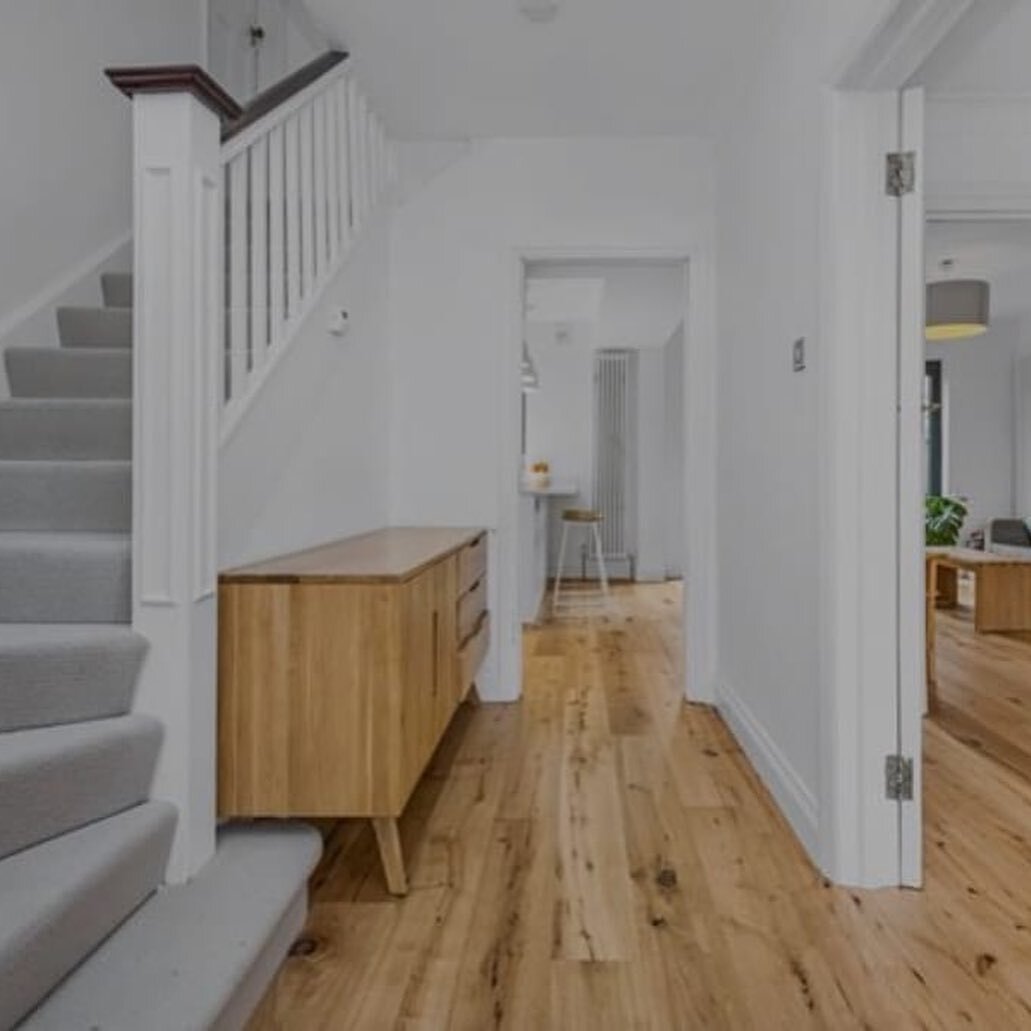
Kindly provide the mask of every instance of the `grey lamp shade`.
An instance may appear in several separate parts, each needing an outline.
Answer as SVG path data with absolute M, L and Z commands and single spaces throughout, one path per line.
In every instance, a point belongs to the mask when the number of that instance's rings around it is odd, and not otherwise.
M 990 284 L 982 280 L 962 280 L 956 279 L 927 284 L 926 301 L 926 339 L 934 341 L 963 339 L 983 334 L 988 330 L 990 309 Z

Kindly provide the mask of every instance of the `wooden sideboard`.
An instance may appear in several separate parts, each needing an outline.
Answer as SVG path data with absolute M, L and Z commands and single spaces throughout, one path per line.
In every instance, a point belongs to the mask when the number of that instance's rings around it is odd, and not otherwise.
M 396 822 L 458 706 L 470 693 L 489 644 L 490 621 L 487 609 L 487 537 L 482 529 L 390 528 L 228 572 L 219 577 L 218 809 L 220 817 L 364 817 L 372 819 L 389 890 L 404 895 L 407 885 Z

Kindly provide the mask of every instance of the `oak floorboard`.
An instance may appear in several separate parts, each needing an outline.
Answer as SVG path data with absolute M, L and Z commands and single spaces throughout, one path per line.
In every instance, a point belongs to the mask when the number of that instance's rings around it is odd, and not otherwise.
M 395 900 L 385 891 L 371 834 L 362 824 L 335 827 L 315 878 L 308 926 L 251 1024 L 251 1031 L 509 1029 L 513 1031 L 739 1029 L 1031 1029 L 1031 782 L 930 722 L 925 733 L 925 890 L 863 892 L 829 886 L 809 861 L 717 712 L 684 702 L 679 689 L 679 586 L 618 586 L 614 615 L 546 623 L 524 635 L 525 695 L 517 705 L 465 707 L 452 725 L 399 825 L 412 879 L 409 897 Z M 978 720 L 1021 711 L 1022 642 L 970 640 L 960 623 L 943 631 L 946 680 L 963 666 L 991 680 L 976 711 Z

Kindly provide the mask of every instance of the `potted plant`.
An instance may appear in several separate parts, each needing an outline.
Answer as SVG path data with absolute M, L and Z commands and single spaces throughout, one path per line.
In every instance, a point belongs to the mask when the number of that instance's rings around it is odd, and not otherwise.
M 929 495 L 925 500 L 925 542 L 928 547 L 955 547 L 958 543 L 961 529 L 968 511 L 966 503 L 961 498 Z

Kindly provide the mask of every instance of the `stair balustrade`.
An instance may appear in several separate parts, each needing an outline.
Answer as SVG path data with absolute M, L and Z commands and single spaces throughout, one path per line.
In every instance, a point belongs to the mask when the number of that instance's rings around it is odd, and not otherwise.
M 181 812 L 167 878 L 173 882 L 189 879 L 211 856 L 215 846 L 215 734 L 217 711 L 217 522 L 219 450 L 340 271 L 360 232 L 395 177 L 395 157 L 381 125 L 357 87 L 343 53 L 328 52 L 241 108 L 202 68 L 186 66 L 108 70 L 110 80 L 133 100 L 134 136 L 133 433 L 132 624 L 150 643 L 139 683 L 136 709 L 160 718 L 166 732 L 152 793 L 175 803 Z

